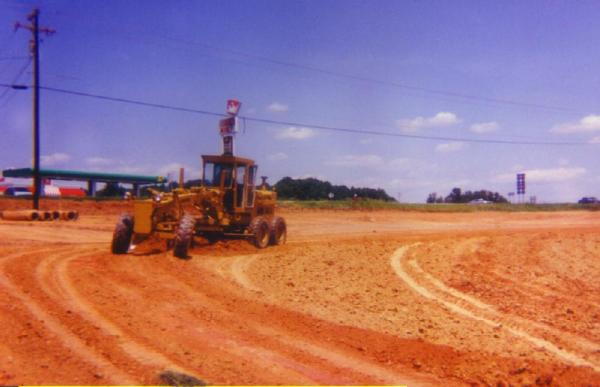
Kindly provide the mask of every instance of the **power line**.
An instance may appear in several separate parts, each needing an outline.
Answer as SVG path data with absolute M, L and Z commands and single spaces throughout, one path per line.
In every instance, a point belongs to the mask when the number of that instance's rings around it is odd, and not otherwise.
M 29 66 L 30 66 L 32 60 L 30 57 L 29 59 L 25 65 L 19 70 L 17 74 L 14 78 L 10 86 L 10 88 L 5 88 L 4 92 L 0 93 L 0 108 L 3 108 L 8 102 L 12 97 L 14 93 L 13 94 L 9 96 L 3 101 L 2 100 L 10 91 L 14 89 L 13 85 L 17 84 L 20 78 L 24 73 Z
M 117 97 L 106 96 L 82 92 L 63 89 L 45 86 L 40 86 L 40 89 L 66 94 L 76 95 L 79 96 L 99 99 L 143 106 L 163 109 L 193 113 L 216 116 L 224 117 L 228 116 L 224 114 L 194 109 L 154 103 Z M 0 86 L 4 86 L 2 83 Z
M 362 135 L 370 135 L 403 138 L 433 141 L 450 141 L 470 143 L 516 145 L 557 146 L 577 146 L 590 145 L 586 142 L 573 142 L 525 141 L 515 141 L 495 139 L 478 139 L 463 137 L 439 136 L 432 136 L 400 133 L 371 130 L 365 130 L 349 128 L 329 126 L 297 122 L 276 120 L 254 117 L 241 116 L 240 118 L 245 121 L 304 128 Z M 64 89 L 46 86 L 40 86 L 40 89 L 58 93 L 122 103 L 182 112 L 221 117 L 227 117 L 226 114 L 219 113 L 203 110 L 149 102 L 124 98 L 101 95 L 78 91 Z M 0 87 L 14 87 L 14 85 L 4 84 L 0 84 Z
M 422 135 L 415 135 L 380 131 L 370 130 L 364 130 L 326 126 L 273 120 L 267 119 L 241 117 L 249 121 L 298 127 L 304 127 L 316 129 L 357 134 L 365 134 L 381 136 L 397 137 L 415 139 L 435 141 L 448 141 L 474 143 L 488 143 L 495 144 L 518 145 L 542 145 L 565 146 L 571 146 L 590 145 L 586 142 L 557 142 L 535 141 L 517 141 L 486 139 L 477 139 L 462 137 L 430 136 Z
M 0 61 L 4 61 L 19 60 L 27 59 L 30 57 L 24 56 L 10 56 L 6 57 L 0 57 Z
M 530 108 L 564 112 L 589 113 L 576 108 L 535 103 L 510 99 L 497 98 L 465 93 L 459 91 L 443 90 L 416 86 L 404 83 L 336 71 L 305 64 L 289 62 L 243 51 L 226 48 L 175 37 L 152 34 L 150 35 L 162 40 L 203 48 L 239 56 L 274 65 L 314 72 L 333 77 L 391 87 L 417 92 L 426 93 L 444 99 L 449 99 L 491 104 Z M 142 34 L 123 31 L 119 34 L 113 30 L 105 32 L 121 36 L 127 35 L 126 38 L 139 41 Z M 220 59 L 248 65 L 252 64 L 251 63 L 229 58 L 220 57 Z M 159 45 L 157 42 L 142 39 L 141 41 L 154 45 Z M 424 97 L 420 95 L 410 94 L 408 96 L 417 97 Z M 170 49 L 180 49 L 178 48 L 161 45 Z M 149 34 L 144 32 L 144 36 Z
M 15 39 L 16 31 L 16 30 L 8 36 L 3 41 L 0 45 L 0 53 L 1 53 L 6 56 L 9 56 L 8 53 L 8 49 L 5 53 L 5 47 L 8 47 L 9 43 L 13 40 Z M 5 66 L 0 70 L 0 73 L 4 73 L 9 66 L 11 62 L 6 62 Z M 15 54 L 10 53 L 12 54 L 10 56 L 14 56 Z
M 580 110 L 566 107 L 556 106 L 506 99 L 488 97 L 475 95 L 452 91 L 433 89 L 405 84 L 397 82 L 379 79 L 325 69 L 314 66 L 297 63 L 288 62 L 242 51 L 229 49 L 183 39 L 166 36 L 158 36 L 159 38 L 170 41 L 203 47 L 213 50 L 224 52 L 253 59 L 272 64 L 320 73 L 326 75 L 358 81 L 416 91 L 447 97 L 491 103 L 550 110 L 578 112 Z

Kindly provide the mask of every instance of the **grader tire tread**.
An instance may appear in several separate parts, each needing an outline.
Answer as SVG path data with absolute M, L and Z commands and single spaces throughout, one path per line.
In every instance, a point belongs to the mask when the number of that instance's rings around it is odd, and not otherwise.
M 250 224 L 248 228 L 249 234 L 253 236 L 253 240 L 254 244 L 257 248 L 264 248 L 268 246 L 270 238 L 269 224 L 265 218 L 260 216 L 253 219 Z
M 123 214 L 115 226 L 111 247 L 112 254 L 125 254 L 128 252 L 132 237 L 133 233 L 133 228 L 134 222 L 132 217 L 128 214 Z
M 274 216 L 271 220 L 269 224 L 270 236 L 270 244 L 275 246 L 284 244 L 287 239 L 287 226 L 284 218 L 278 216 Z
M 182 217 L 175 235 L 174 242 L 173 253 L 175 257 L 182 259 L 188 259 L 188 250 L 192 244 L 195 228 L 195 218 L 191 215 L 187 214 Z

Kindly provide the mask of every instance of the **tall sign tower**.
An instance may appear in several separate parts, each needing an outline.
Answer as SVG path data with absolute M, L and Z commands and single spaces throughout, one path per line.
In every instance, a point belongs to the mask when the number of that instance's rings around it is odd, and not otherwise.
M 223 141 L 223 156 L 233 156 L 234 150 L 233 140 L 235 135 L 238 131 L 238 122 L 237 115 L 239 111 L 241 106 L 241 102 L 233 99 L 227 101 L 226 113 L 230 116 L 224 119 L 220 120 L 219 125 L 220 133 L 222 137 Z
M 525 173 L 519 173 L 516 175 L 517 181 L 516 179 L 517 190 L 517 194 L 520 199 L 519 201 L 524 204 L 524 196 L 526 191 L 525 188 Z

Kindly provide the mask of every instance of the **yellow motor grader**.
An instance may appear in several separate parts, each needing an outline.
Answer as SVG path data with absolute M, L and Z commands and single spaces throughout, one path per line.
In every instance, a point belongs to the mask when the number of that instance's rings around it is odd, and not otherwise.
M 287 235 L 286 223 L 283 218 L 275 215 L 276 192 L 267 188 L 264 180 L 260 187 L 256 187 L 257 167 L 253 160 L 233 156 L 233 136 L 226 133 L 223 138 L 224 148 L 223 155 L 202 155 L 203 171 L 200 186 L 188 188 L 177 188 L 167 194 L 150 189 L 153 198 L 134 201 L 134 215 L 122 215 L 115 228 L 112 243 L 112 253 L 117 254 L 127 254 L 132 242 L 136 244 L 151 237 L 157 237 L 167 240 L 167 247 L 172 247 L 175 257 L 186 258 L 195 237 L 203 237 L 210 242 L 227 237 L 240 237 L 249 239 L 259 248 L 285 243 Z M 221 122 L 221 132 L 223 133 L 223 122 Z

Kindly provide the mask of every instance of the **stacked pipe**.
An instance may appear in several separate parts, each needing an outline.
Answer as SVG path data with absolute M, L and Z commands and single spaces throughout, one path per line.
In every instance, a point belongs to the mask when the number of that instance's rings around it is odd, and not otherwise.
M 26 221 L 34 221 L 38 220 L 40 221 L 63 220 L 76 220 L 79 215 L 77 211 L 50 211 L 28 210 L 5 210 L 0 213 L 0 217 L 5 220 Z

